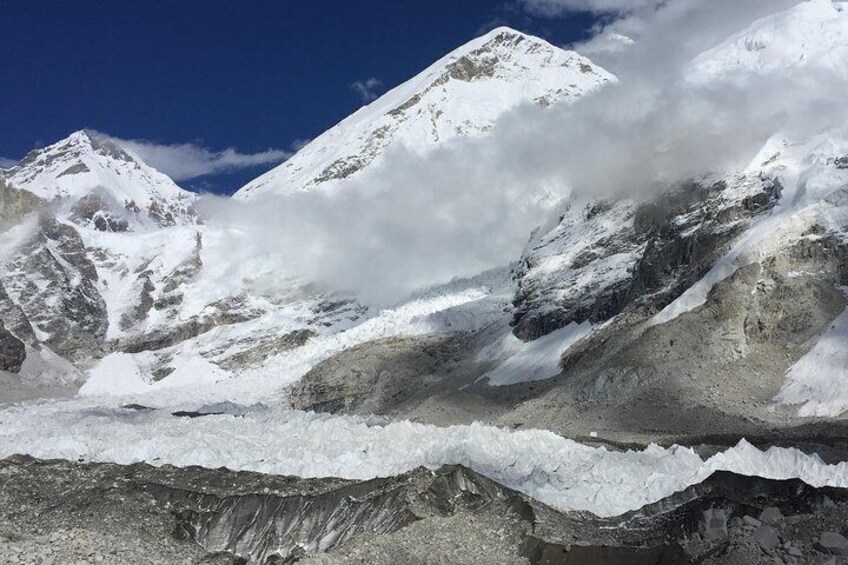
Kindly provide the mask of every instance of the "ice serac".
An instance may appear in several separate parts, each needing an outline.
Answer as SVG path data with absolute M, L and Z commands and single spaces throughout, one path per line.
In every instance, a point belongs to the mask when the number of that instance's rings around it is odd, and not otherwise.
M 545 106 L 578 98 L 616 78 L 576 53 L 558 48 L 541 39 L 502 26 L 450 53 L 413 78 L 347 118 L 314 140 L 285 163 L 254 180 L 236 193 L 236 198 L 247 199 L 270 194 L 283 194 L 320 187 L 331 187 L 379 162 L 388 149 L 401 146 L 422 154 L 453 138 L 485 135 L 504 112 L 521 104 L 534 103 Z
M 815 69 L 837 73 L 843 77 L 848 77 L 848 3 L 832 0 L 809 0 L 799 4 L 790 10 L 770 15 L 757 21 L 747 28 L 733 35 L 714 48 L 707 51 L 695 59 L 690 75 L 691 80 L 704 83 L 732 75 L 742 77 L 779 71 L 784 72 L 802 68 Z
M 5 171 L 7 185 L 26 191 L 47 202 L 60 201 L 70 206 L 69 217 L 77 223 L 90 223 L 102 231 L 125 231 L 133 221 L 161 225 L 180 223 L 191 215 L 191 208 L 197 196 L 178 187 L 170 178 L 149 166 L 105 136 L 85 129 L 74 133 L 65 139 L 45 148 L 32 151 L 21 161 Z

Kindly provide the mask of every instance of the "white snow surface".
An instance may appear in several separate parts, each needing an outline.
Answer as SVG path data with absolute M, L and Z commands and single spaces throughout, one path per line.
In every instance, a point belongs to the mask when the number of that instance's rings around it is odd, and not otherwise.
M 235 198 L 248 199 L 270 194 L 279 195 L 318 187 L 329 188 L 379 163 L 387 149 L 400 146 L 422 154 L 457 137 L 481 136 L 487 133 L 503 113 L 522 104 L 534 103 L 546 105 L 576 99 L 615 79 L 612 75 L 576 53 L 558 48 L 541 39 L 501 26 L 451 52 L 414 77 L 353 114 L 311 142 L 285 163 L 249 183 L 235 194 Z
M 89 373 L 89 378 L 77 393 L 81 396 L 93 396 L 112 393 L 117 390 L 124 395 L 145 392 L 149 384 L 138 362 L 140 355 L 133 355 L 117 352 L 108 355 L 99 361 Z
M 602 516 L 614 516 L 659 500 L 704 479 L 717 469 L 776 479 L 799 478 L 815 486 L 848 486 L 848 463 L 830 465 L 794 449 L 771 449 L 764 453 L 744 442 L 704 462 L 691 448 L 650 446 L 643 451 L 612 452 L 602 448 L 588 447 L 544 430 L 513 431 L 479 424 L 443 428 L 404 421 L 380 425 L 367 418 L 323 415 L 256 406 L 245 409 L 243 416 L 213 415 L 195 419 L 174 417 L 162 411 L 137 411 L 77 400 L 11 408 L 0 413 L 0 458 L 22 452 L 41 458 L 79 459 L 127 464 L 140 461 L 161 465 L 218 467 L 304 477 L 338 477 L 364 479 L 401 473 L 422 466 L 434 469 L 446 464 L 461 464 L 561 510 L 586 510 Z
M 848 4 L 838 0 L 807 0 L 787 11 L 766 16 L 695 59 L 688 79 L 698 83 L 708 83 L 727 77 L 731 77 L 749 80 L 757 75 L 778 71 L 782 73 L 803 67 L 818 68 L 848 78 Z
M 788 370 L 786 376 L 786 383 L 775 399 L 783 404 L 800 405 L 799 416 L 828 417 L 838 417 L 848 409 L 848 309 L 835 320 L 810 351 Z
M 480 381 L 486 379 L 490 385 L 501 386 L 552 378 L 561 372 L 560 363 L 562 356 L 568 349 L 593 331 L 592 325 L 587 322 L 580 324 L 573 323 L 549 334 L 530 342 L 522 342 L 510 332 L 505 338 L 509 343 L 503 346 L 514 353 L 494 369 L 480 377 Z
M 131 354 L 111 354 L 94 367 L 80 394 L 87 396 L 124 397 L 124 401 L 170 407 L 189 399 L 206 403 L 228 401 L 248 404 L 265 401 L 270 397 L 284 398 L 284 389 L 298 380 L 318 363 L 344 350 L 366 342 L 388 337 L 460 332 L 476 332 L 504 322 L 504 311 L 512 296 L 513 289 L 508 267 L 470 279 L 460 280 L 431 289 L 395 306 L 374 312 L 355 320 L 343 319 L 328 326 L 312 323 L 314 300 L 304 298 L 270 308 L 257 319 L 220 327 L 160 351 Z M 300 347 L 271 356 L 259 365 L 244 367 L 233 373 L 212 364 L 242 351 L 256 339 L 265 336 L 279 336 L 308 327 L 318 333 Z M 153 382 L 152 375 L 157 358 L 168 358 L 167 365 L 176 370 L 160 381 Z M 124 390 L 125 380 L 119 373 L 123 370 L 133 375 L 129 380 L 130 387 Z

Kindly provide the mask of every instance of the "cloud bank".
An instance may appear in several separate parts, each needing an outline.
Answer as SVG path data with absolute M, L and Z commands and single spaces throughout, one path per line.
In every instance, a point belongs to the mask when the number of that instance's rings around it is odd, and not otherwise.
M 485 139 L 458 139 L 425 156 L 400 148 L 387 155 L 382 165 L 328 193 L 317 191 L 242 203 L 206 202 L 210 223 L 232 228 L 244 238 L 231 246 L 245 255 L 275 257 L 282 273 L 353 292 L 371 302 L 382 303 L 394 301 L 417 289 L 517 261 L 533 229 L 554 220 L 571 198 L 638 197 L 673 183 L 712 172 L 727 172 L 745 168 L 773 134 L 802 138 L 848 122 L 848 110 L 842 102 L 846 78 L 813 70 L 759 76 L 753 81 L 724 80 L 702 85 L 687 79 L 692 58 L 781 5 L 783 0 L 671 0 L 621 17 L 610 24 L 637 37 L 633 44 L 605 55 L 610 64 L 619 70 L 619 82 L 575 103 L 542 108 L 530 104 L 507 113 Z
M 137 155 L 149 165 L 166 174 L 176 181 L 182 181 L 219 173 L 229 172 L 263 166 L 279 164 L 291 156 L 292 152 L 279 149 L 270 149 L 256 153 L 242 153 L 232 148 L 216 151 L 193 143 L 161 144 L 145 140 L 128 140 L 102 134 Z

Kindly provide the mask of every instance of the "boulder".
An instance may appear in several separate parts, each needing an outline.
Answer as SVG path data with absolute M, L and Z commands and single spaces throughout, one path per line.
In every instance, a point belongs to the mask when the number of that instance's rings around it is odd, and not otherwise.
M 728 518 L 727 511 L 723 509 L 710 509 L 703 512 L 704 521 L 703 530 L 704 540 L 708 542 L 718 541 L 727 537 L 728 535 L 727 522 Z
M 844 556 L 848 555 L 848 540 L 841 534 L 833 532 L 825 532 L 820 535 L 818 542 L 815 544 L 815 548 L 819 551 L 827 554 Z
M 762 525 L 762 522 L 751 516 L 747 515 L 743 517 L 743 523 L 748 526 L 750 526 L 756 528 Z
M 776 525 L 782 522 L 784 518 L 779 508 L 775 507 L 767 507 L 761 512 L 759 519 L 763 523 L 771 525 Z
M 778 532 L 775 528 L 767 525 L 761 525 L 753 532 L 754 539 L 761 548 L 766 551 L 771 551 L 778 547 L 780 543 Z

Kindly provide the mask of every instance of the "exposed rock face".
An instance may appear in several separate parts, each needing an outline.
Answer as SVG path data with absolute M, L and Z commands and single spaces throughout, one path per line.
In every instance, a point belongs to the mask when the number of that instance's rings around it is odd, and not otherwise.
M 803 356 L 847 305 L 843 289 L 848 283 L 848 247 L 842 237 L 812 234 L 777 254 L 742 268 L 712 289 L 703 305 L 661 325 L 648 325 L 655 309 L 649 304 L 627 311 L 570 348 L 561 362 L 562 375 L 549 380 L 498 388 L 474 381 L 487 371 L 465 336 L 462 348 L 436 336 L 379 341 L 358 346 L 319 364 L 290 390 L 296 408 L 366 415 L 374 413 L 440 424 L 468 423 L 481 420 L 509 426 L 528 426 L 551 429 L 568 436 L 588 438 L 591 431 L 621 441 L 661 436 L 680 442 L 703 436 L 762 437 L 802 423 L 792 409 L 775 409 L 775 397 L 781 389 L 787 369 Z
M 40 206 L 45 203 L 33 194 L 27 191 L 21 190 L 8 186 L 2 173 L 0 173 L 0 228 L 4 228 L 6 224 L 14 224 L 24 216 L 35 211 Z
M 273 336 L 266 338 L 256 337 L 255 342 L 245 349 L 239 352 L 224 358 L 219 364 L 223 369 L 236 370 L 259 365 L 271 356 L 295 349 L 306 344 L 316 333 L 310 329 L 303 329 L 287 333 L 280 336 Z
M 109 232 L 124 232 L 129 230 L 129 222 L 116 211 L 116 206 L 103 196 L 96 194 L 88 194 L 79 199 L 73 206 L 71 210 L 71 217 L 74 222 L 91 226 L 100 231 Z
M 175 322 L 151 332 L 136 334 L 122 340 L 118 340 L 113 346 L 118 350 L 130 353 L 136 353 L 144 351 L 156 351 L 164 349 L 198 336 L 216 327 L 248 321 L 257 317 L 260 313 L 243 307 L 243 303 L 238 299 L 238 298 L 209 305 L 207 312 L 184 322 Z M 144 309 L 146 294 L 142 294 L 142 307 L 136 311 L 138 315 L 146 314 L 149 309 Z
M 28 320 L 26 315 L 20 307 L 11 300 L 1 281 L 0 284 L 0 321 L 5 324 L 8 329 L 26 343 L 32 345 L 37 342 L 34 331 Z
M 764 431 L 757 422 L 766 428 L 785 425 L 788 413 L 775 413 L 773 400 L 783 384 L 783 375 L 810 347 L 847 304 L 842 288 L 848 281 L 848 247 L 840 238 L 810 237 L 764 261 L 743 268 L 714 287 L 704 305 L 663 324 L 645 327 L 645 316 L 638 313 L 622 317 L 570 349 L 562 361 L 564 379 L 539 386 L 538 398 L 527 401 L 508 416 L 508 420 L 558 428 L 565 433 L 584 433 L 593 426 L 604 429 L 664 431 L 668 433 L 757 435 Z
M 8 294 L 25 314 L 29 324 L 47 336 L 42 340 L 57 352 L 72 359 L 85 359 L 102 344 L 107 328 L 106 306 L 97 288 L 98 275 L 95 266 L 88 257 L 82 239 L 72 226 L 60 222 L 48 214 L 42 214 L 34 234 L 17 250 L 0 275 L 0 279 Z
M 26 352 L 25 345 L 6 329 L 0 320 L 0 370 L 15 373 L 19 372 L 26 357 Z
M 724 181 L 709 185 L 690 183 L 641 205 L 629 201 L 588 203 L 583 209 L 570 208 L 551 232 L 536 237 L 523 258 L 515 301 L 514 332 L 522 340 L 532 340 L 573 323 L 605 321 L 627 310 L 645 308 L 655 311 L 667 305 L 707 272 L 738 235 L 744 231 L 750 218 L 772 207 L 781 193 L 779 185 L 769 180 L 740 178 L 729 185 Z

